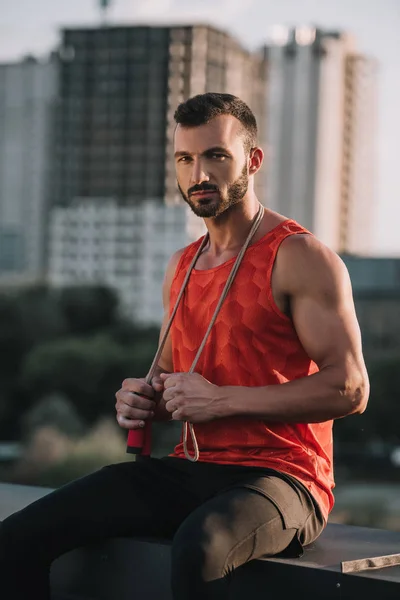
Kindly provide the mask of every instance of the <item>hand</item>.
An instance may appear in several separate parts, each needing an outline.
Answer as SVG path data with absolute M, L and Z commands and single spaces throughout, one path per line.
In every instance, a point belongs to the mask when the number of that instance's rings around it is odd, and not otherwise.
M 144 427 L 146 420 L 151 419 L 154 415 L 157 403 L 156 393 L 161 393 L 165 387 L 159 376 L 155 376 L 152 380 L 152 385 L 147 384 L 144 379 L 139 379 L 129 378 L 124 380 L 121 388 L 116 394 L 116 402 L 115 406 L 117 414 L 116 418 L 118 423 L 122 428 L 129 429 L 136 429 Z
M 164 384 L 164 391 L 163 398 L 165 402 L 165 407 L 173 420 L 186 421 L 193 423 L 209 422 L 219 417 L 216 405 L 219 387 L 211 383 L 199 374 L 178 373 L 168 374 L 162 373 L 160 377 Z

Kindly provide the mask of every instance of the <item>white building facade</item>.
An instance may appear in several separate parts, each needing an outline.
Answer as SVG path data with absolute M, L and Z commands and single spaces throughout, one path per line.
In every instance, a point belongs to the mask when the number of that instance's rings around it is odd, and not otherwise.
M 26 279 L 33 280 L 43 277 L 45 272 L 45 249 L 47 209 L 47 185 L 54 105 L 56 101 L 57 77 L 57 63 L 55 58 L 40 62 L 33 59 L 27 59 L 19 63 L 0 65 L 0 280 Z
M 187 244 L 186 221 L 186 208 L 179 206 L 167 207 L 158 200 L 149 201 L 138 206 L 120 206 L 112 199 L 91 198 L 76 200 L 70 207 L 53 209 L 50 226 L 50 249 L 49 282 L 55 286 L 95 284 L 102 283 L 116 290 L 121 302 L 122 311 L 137 323 L 143 325 L 160 324 L 163 316 L 162 297 L 162 284 L 167 263 L 173 253 Z
M 340 248 L 347 253 L 366 257 L 371 255 L 371 240 L 376 219 L 376 206 L 377 202 L 376 187 L 378 174 L 377 170 L 378 156 L 377 158 L 378 66 L 376 61 L 361 55 L 355 54 L 348 58 L 346 65 L 346 90 L 345 117 L 350 134 L 344 139 L 344 150 L 345 160 L 343 164 L 342 179 L 342 204 L 341 208 L 342 220 Z
M 268 49 L 269 68 L 267 126 L 268 162 L 266 177 L 267 205 L 304 225 L 334 251 L 368 255 L 372 248 L 372 214 L 374 206 L 376 133 L 375 126 L 376 62 L 370 59 L 356 54 L 354 39 L 345 33 L 327 32 L 307 27 L 293 29 L 277 28 L 274 34 L 274 41 Z M 357 235 L 360 213 L 362 217 L 362 237 Z

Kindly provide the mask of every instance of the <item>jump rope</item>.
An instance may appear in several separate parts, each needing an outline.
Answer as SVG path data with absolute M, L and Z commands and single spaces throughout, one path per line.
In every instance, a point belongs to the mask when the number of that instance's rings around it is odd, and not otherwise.
M 253 223 L 249 233 L 241 249 L 231 270 L 209 325 L 189 371 L 190 374 L 194 372 L 197 364 L 222 305 L 232 284 L 247 249 L 262 220 L 264 213 L 264 207 L 260 204 L 259 209 Z M 207 233 L 197 251 L 188 269 L 176 301 L 175 305 L 160 341 L 159 346 L 145 380 L 148 385 L 150 385 L 155 372 L 172 324 L 192 271 L 198 259 L 209 239 L 209 234 Z M 127 449 L 128 453 L 144 456 L 150 456 L 151 452 L 151 421 L 147 420 L 144 427 L 140 429 L 130 430 L 128 434 Z M 184 421 L 182 425 L 182 433 L 184 453 L 187 459 L 193 462 L 197 461 L 199 457 L 199 450 L 196 436 L 193 424 Z M 193 456 L 190 455 L 187 445 L 188 435 L 189 430 L 194 450 Z

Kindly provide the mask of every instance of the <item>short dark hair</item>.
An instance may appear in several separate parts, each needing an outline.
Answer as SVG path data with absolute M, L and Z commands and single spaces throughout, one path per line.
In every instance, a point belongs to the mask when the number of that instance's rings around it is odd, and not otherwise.
M 248 152 L 257 145 L 257 124 L 255 116 L 247 104 L 239 98 L 233 95 L 225 93 L 212 93 L 208 93 L 197 95 L 180 104 L 176 110 L 174 116 L 176 123 L 186 127 L 194 127 L 206 124 L 216 117 L 223 115 L 231 115 L 239 120 L 243 128 L 244 144 L 245 148 Z

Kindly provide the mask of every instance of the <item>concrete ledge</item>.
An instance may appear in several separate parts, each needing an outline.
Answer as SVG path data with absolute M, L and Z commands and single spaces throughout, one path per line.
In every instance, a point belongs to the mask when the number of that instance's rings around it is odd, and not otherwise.
M 329 524 L 318 540 L 306 548 L 304 555 L 298 559 L 288 559 L 278 558 L 253 561 L 235 572 L 233 585 L 238 588 L 238 597 L 253 599 L 259 597 L 279 598 L 286 592 L 294 597 L 325 600 L 336 599 L 353 599 L 363 596 L 385 600 L 400 600 L 400 566 L 365 571 L 355 574 L 345 574 L 341 572 L 341 562 L 371 557 L 400 553 L 400 533 L 377 529 Z M 165 540 L 117 538 L 103 543 L 78 549 L 65 554 L 54 562 L 51 571 L 51 583 L 54 600 L 142 600 L 172 600 L 169 585 L 170 559 L 170 542 Z M 42 488 L 33 488 L 0 484 L 0 519 L 50 491 Z
M 400 549 L 400 534 L 382 530 L 330 524 L 316 542 L 307 547 L 303 556 L 298 559 L 266 559 L 253 561 L 236 571 L 233 585 L 238 588 L 238 597 L 253 599 L 260 596 L 265 592 L 269 598 L 281 597 L 285 593 L 293 595 L 286 597 L 298 597 L 312 599 L 352 599 L 360 597 L 400 600 L 400 566 L 366 571 L 356 574 L 345 574 L 341 572 L 341 562 L 363 558 L 398 553 Z M 55 600 L 116 600 L 168 600 L 173 600 L 169 588 L 170 554 L 170 543 L 164 540 L 113 539 L 105 543 L 72 551 L 54 562 L 51 577 Z

